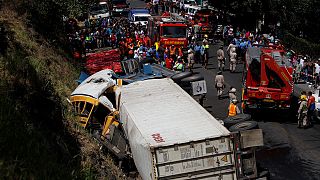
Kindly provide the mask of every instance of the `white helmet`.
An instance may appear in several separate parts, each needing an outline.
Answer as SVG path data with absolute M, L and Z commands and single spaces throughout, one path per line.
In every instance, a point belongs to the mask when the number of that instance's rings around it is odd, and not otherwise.
M 230 88 L 232 89 L 228 92 L 232 93 L 236 93 L 236 89 L 234 88 Z

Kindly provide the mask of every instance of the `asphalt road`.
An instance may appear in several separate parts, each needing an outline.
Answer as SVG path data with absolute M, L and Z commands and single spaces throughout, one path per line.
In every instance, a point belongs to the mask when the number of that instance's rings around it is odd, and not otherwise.
M 298 129 L 295 119 L 290 119 L 281 115 L 279 112 L 265 112 L 258 115 L 255 120 L 259 121 L 259 127 L 263 129 L 264 137 L 265 147 L 258 151 L 257 155 L 257 159 L 261 166 L 269 169 L 271 175 L 271 179 L 280 180 L 295 180 L 320 179 L 320 124 L 314 124 L 313 128 L 305 129 Z M 227 115 L 227 110 L 229 103 L 227 92 L 231 85 L 237 89 L 237 96 L 240 101 L 241 99 L 241 89 L 243 64 L 237 64 L 236 73 L 230 73 L 228 70 L 228 61 L 226 64 L 227 71 L 223 72 L 226 84 L 225 93 L 225 99 L 219 100 L 216 95 L 218 93 L 214 87 L 214 78 L 218 71 L 216 52 L 221 43 L 211 45 L 209 53 L 209 65 L 207 70 L 196 64 L 194 72 L 199 73 L 204 76 L 207 83 L 207 87 L 208 91 L 206 100 L 204 106 L 213 116 L 219 119 L 224 119 Z
M 278 180 L 313 180 L 320 179 L 320 124 L 314 124 L 313 128 L 305 129 L 298 129 L 297 124 L 294 119 L 283 118 L 280 113 L 274 112 L 266 112 L 266 113 L 258 115 L 257 121 L 259 121 L 259 126 L 263 129 L 265 146 L 257 154 L 257 159 L 261 166 L 269 169 L 271 175 L 271 179 Z M 227 92 L 231 85 L 237 89 L 237 94 L 239 101 L 241 98 L 241 84 L 243 64 L 237 64 L 236 73 L 231 73 L 228 71 L 223 72 L 227 87 L 225 90 L 226 99 L 219 100 L 216 95 L 217 93 L 214 87 L 214 79 L 217 72 L 217 63 L 216 52 L 221 43 L 211 45 L 209 53 L 209 64 L 208 69 L 205 69 L 198 64 L 195 65 L 194 72 L 203 75 L 207 83 L 207 88 L 208 90 L 204 107 L 215 117 L 219 119 L 224 119 L 227 115 L 227 110 L 229 103 L 227 96 Z M 144 1 L 138 0 L 129 0 L 131 8 L 141 8 L 145 7 Z M 228 61 L 225 68 L 228 69 Z

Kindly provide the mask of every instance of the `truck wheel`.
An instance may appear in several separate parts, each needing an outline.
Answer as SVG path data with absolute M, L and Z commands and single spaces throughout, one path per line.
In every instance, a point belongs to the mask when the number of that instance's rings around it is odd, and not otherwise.
M 254 129 L 258 128 L 258 123 L 255 121 L 244 121 L 246 122 L 242 122 L 234 125 L 229 128 L 229 131 L 234 132 L 238 131 L 242 131 Z
M 188 72 L 190 71 L 186 72 L 183 72 L 176 74 L 172 76 L 171 75 L 171 79 L 175 82 L 178 82 L 182 79 L 188 77 L 192 75 L 192 72 Z
M 197 81 L 204 80 L 204 77 L 202 75 L 198 74 L 195 75 L 181 79 L 181 82 L 193 82 Z
M 238 123 L 251 120 L 251 115 L 249 114 L 239 114 L 237 115 L 232 117 L 228 117 L 222 121 L 224 121 L 224 126 L 228 128 Z

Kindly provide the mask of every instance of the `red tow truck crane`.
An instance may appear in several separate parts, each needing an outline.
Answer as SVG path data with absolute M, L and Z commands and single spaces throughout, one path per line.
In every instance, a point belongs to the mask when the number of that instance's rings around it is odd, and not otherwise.
M 174 13 L 164 15 L 160 16 L 155 16 L 149 17 L 147 31 L 148 29 L 148 36 L 151 40 L 152 45 L 156 42 L 160 43 L 160 45 L 166 48 L 172 45 L 176 47 L 184 49 L 187 48 L 188 44 L 187 35 L 187 30 L 188 26 L 186 22 L 185 18 Z
M 256 46 L 248 48 L 245 56 L 246 64 L 243 73 L 242 105 L 244 112 L 252 112 L 259 109 L 269 109 L 288 110 L 290 107 L 292 98 L 293 90 L 293 81 L 292 76 L 293 72 L 293 68 L 288 60 L 285 55 L 285 51 L 283 48 L 275 46 Z

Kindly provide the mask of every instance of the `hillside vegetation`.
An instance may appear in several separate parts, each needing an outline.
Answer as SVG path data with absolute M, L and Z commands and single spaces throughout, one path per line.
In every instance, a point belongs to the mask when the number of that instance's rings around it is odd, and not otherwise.
M 3 5 L 0 14 L 0 27 L 4 30 L 1 35 L 0 76 L 0 179 L 122 179 L 122 173 L 114 164 L 110 157 L 101 152 L 98 146 L 87 133 L 76 127 L 76 120 L 66 99 L 76 86 L 76 82 L 79 72 L 79 68 L 76 62 L 68 58 L 64 51 L 51 45 L 44 37 L 33 29 L 30 20 L 30 14 L 24 12 L 17 14 L 15 9 Z

